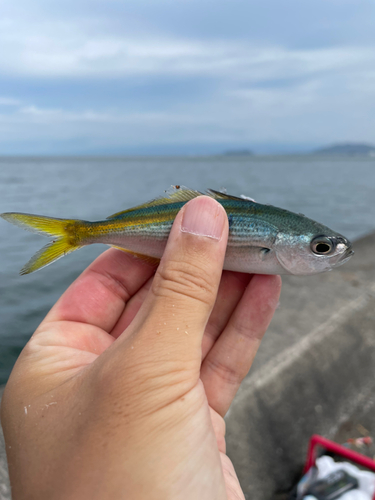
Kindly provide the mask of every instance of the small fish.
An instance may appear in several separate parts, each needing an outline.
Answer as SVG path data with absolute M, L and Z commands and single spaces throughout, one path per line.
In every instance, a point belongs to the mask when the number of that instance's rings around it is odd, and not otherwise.
M 327 271 L 346 262 L 354 253 L 348 240 L 343 236 L 301 214 L 297 214 L 286 210 L 268 205 L 262 205 L 251 200 L 237 197 L 213 190 L 208 190 L 205 194 L 217 200 L 227 212 L 229 224 L 229 240 L 223 269 L 241 272 L 264 274 L 277 274 L 310 275 Z M 94 222 L 70 219 L 60 219 L 20 213 L 5 213 L 0 216 L 7 221 L 32 232 L 53 237 L 52 241 L 35 254 L 19 273 L 28 274 L 45 267 L 60 258 L 84 246 L 95 243 L 103 243 L 133 254 L 140 258 L 156 263 L 162 256 L 172 224 L 178 212 L 185 203 L 203 193 L 175 185 L 165 196 L 127 210 L 112 215 L 105 220 Z

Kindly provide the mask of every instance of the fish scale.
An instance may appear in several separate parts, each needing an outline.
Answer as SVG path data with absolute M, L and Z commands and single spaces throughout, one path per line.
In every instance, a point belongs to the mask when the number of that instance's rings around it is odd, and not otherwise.
M 224 269 L 250 273 L 307 275 L 327 271 L 347 261 L 353 253 L 350 242 L 343 236 L 325 226 L 302 215 L 269 205 L 263 205 L 250 200 L 229 195 L 209 189 L 205 194 L 217 200 L 223 207 L 228 215 L 229 235 L 224 265 Z M 3 213 L 0 217 L 24 229 L 49 236 L 54 239 L 34 255 L 21 271 L 21 274 L 27 274 L 43 268 L 65 255 L 86 245 L 97 243 L 107 244 L 134 254 L 138 258 L 154 262 L 162 257 L 173 222 L 177 214 L 184 204 L 203 193 L 182 187 L 176 186 L 163 197 L 117 213 L 104 220 L 93 222 L 69 219 L 57 219 L 49 217 L 19 213 Z

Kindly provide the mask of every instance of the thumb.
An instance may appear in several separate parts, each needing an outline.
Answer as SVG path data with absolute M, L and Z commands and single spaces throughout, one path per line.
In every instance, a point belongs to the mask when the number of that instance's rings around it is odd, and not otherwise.
M 181 209 L 174 222 L 162 260 L 156 273 L 148 296 L 144 304 L 142 325 L 140 333 L 151 349 L 157 342 L 160 348 L 156 349 L 160 355 L 167 353 L 173 356 L 175 361 L 192 361 L 199 368 L 201 360 L 201 344 L 204 331 L 215 301 L 221 277 L 228 236 L 228 220 L 224 208 L 215 200 L 206 196 L 201 196 L 190 201 Z

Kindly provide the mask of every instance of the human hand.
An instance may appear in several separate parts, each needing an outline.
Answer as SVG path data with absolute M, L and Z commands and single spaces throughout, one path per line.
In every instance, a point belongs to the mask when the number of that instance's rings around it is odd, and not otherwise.
M 70 287 L 55 305 L 33 335 L 18 359 L 4 393 L 2 405 L 2 417 L 14 500 L 75 499 L 84 500 L 239 499 L 244 498 L 232 465 L 225 453 L 225 426 L 223 418 L 243 378 L 247 373 L 278 302 L 281 283 L 279 276 L 247 275 L 222 271 L 228 232 L 227 217 L 222 207 L 212 198 L 199 197 L 186 204 L 176 218 L 163 258 L 157 271 L 152 266 L 113 248 L 100 256 Z

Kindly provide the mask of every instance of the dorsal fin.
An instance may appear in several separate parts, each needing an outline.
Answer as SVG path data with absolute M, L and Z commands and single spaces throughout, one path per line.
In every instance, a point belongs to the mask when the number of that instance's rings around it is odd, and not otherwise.
M 212 189 L 208 189 L 206 194 L 217 200 L 238 200 L 243 201 L 244 199 L 245 198 L 238 197 L 231 195 L 229 195 L 223 192 L 217 191 Z
M 116 218 L 140 209 L 180 202 L 186 202 L 194 198 L 205 194 L 217 200 L 237 200 L 242 201 L 245 199 L 211 189 L 209 189 L 204 193 L 181 186 L 177 185 L 172 187 L 166 191 L 166 195 L 129 209 L 115 213 L 107 217 L 107 219 Z
M 107 217 L 107 219 L 115 218 L 134 211 L 145 208 L 161 205 L 170 204 L 183 201 L 186 202 L 205 193 L 197 191 L 191 190 L 183 186 L 173 186 L 168 190 L 166 191 L 166 195 L 129 209 L 124 210 Z

